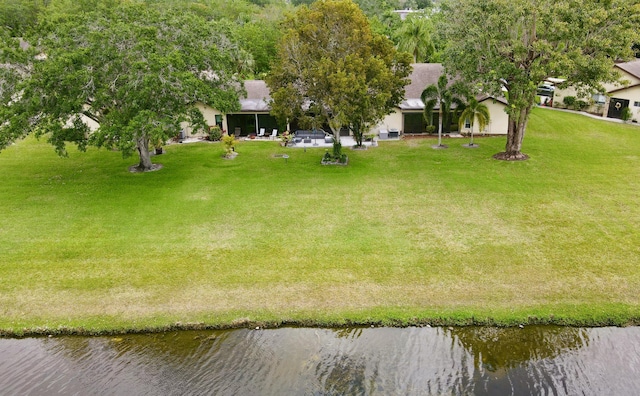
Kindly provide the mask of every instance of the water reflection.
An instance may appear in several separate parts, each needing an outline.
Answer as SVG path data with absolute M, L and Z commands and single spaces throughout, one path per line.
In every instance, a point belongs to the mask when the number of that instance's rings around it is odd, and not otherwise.
M 588 345 L 588 329 L 578 328 L 550 326 L 533 326 L 522 328 L 467 327 L 465 328 L 452 328 L 449 332 L 454 342 L 459 342 L 474 358 L 474 364 L 476 368 L 482 367 L 487 370 L 492 371 L 517 367 L 529 361 L 552 358 L 571 350 L 576 350 Z
M 143 395 L 153 394 L 288 395 L 326 395 L 523 394 L 604 394 L 629 395 L 640 394 L 640 328 L 614 328 L 586 329 L 559 327 L 528 327 L 524 329 L 469 328 L 444 329 L 440 328 L 279 329 L 275 330 L 199 331 L 112 337 L 71 337 L 12 340 L 0 340 L 0 394 L 70 394 Z

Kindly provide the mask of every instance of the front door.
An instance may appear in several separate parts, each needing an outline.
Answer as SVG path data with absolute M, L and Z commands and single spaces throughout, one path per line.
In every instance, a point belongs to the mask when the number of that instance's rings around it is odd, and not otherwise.
M 611 98 L 607 115 L 608 118 L 613 118 L 622 119 L 622 112 L 624 108 L 628 108 L 630 101 L 625 99 Z

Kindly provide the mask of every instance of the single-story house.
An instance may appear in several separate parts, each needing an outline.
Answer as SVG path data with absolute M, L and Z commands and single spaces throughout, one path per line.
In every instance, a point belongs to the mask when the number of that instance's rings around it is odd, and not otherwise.
M 261 80 L 245 80 L 246 97 L 240 100 L 241 110 L 235 113 L 223 114 L 208 105 L 202 104 L 197 105 L 210 126 L 218 125 L 224 130 L 234 134 L 238 137 L 259 133 L 262 128 L 268 133 L 277 128 L 281 133 L 285 128 L 298 129 L 293 125 L 279 125 L 274 117 L 269 114 L 269 101 L 271 100 L 269 90 L 265 82 Z M 429 85 L 436 84 L 444 69 L 441 64 L 427 64 L 422 63 L 413 65 L 413 70 L 409 78 L 410 82 L 405 88 L 405 98 L 392 113 L 387 116 L 380 124 L 373 128 L 370 132 L 378 134 L 382 131 L 389 131 L 396 130 L 401 133 L 414 134 L 426 133 L 427 124 L 423 116 L 424 104 L 420 98 L 422 91 Z M 504 110 L 507 103 L 503 98 L 496 99 L 486 95 L 477 98 L 489 108 L 490 114 L 490 122 L 483 131 L 479 131 L 476 122 L 474 126 L 474 133 L 500 135 L 506 135 L 508 126 L 508 116 Z M 470 125 L 468 122 L 460 132 L 465 133 L 470 132 Z M 434 123 L 437 123 L 438 106 L 434 110 Z M 456 125 L 453 130 L 458 130 Z
M 405 88 L 405 97 L 396 110 L 385 118 L 373 131 L 377 133 L 382 129 L 390 130 L 396 129 L 406 134 L 420 134 L 425 133 L 428 124 L 423 115 L 425 105 L 421 99 L 421 94 L 427 86 L 437 84 L 439 78 L 444 72 L 444 68 L 441 64 L 433 63 L 412 64 L 413 70 L 409 77 L 410 82 Z M 498 135 L 506 135 L 508 128 L 508 116 L 505 110 L 507 103 L 504 98 L 495 99 L 487 95 L 481 95 L 477 99 L 488 107 L 490 115 L 490 121 L 483 131 L 479 131 L 478 122 L 474 123 L 474 133 Z M 464 133 L 470 133 L 470 124 L 468 121 L 459 132 Z M 434 107 L 434 124 L 437 124 L 437 113 L 439 109 L 439 103 Z M 453 130 L 458 130 L 455 125 Z
M 244 84 L 246 92 L 246 96 L 240 99 L 240 111 L 233 113 L 224 114 L 210 106 L 199 102 L 196 106 L 203 114 L 205 119 L 210 127 L 217 125 L 223 130 L 236 135 L 236 137 L 244 137 L 254 134 L 258 134 L 261 128 L 265 130 L 265 134 L 269 133 L 274 129 L 279 129 L 276 119 L 270 115 L 270 109 L 269 105 L 270 97 L 270 92 L 264 80 L 246 80 Z
M 632 120 L 640 121 L 640 59 L 633 61 L 615 64 L 614 68 L 620 75 L 623 83 L 603 84 L 605 92 L 593 94 L 588 100 L 590 105 L 584 110 L 604 117 L 621 119 L 624 107 L 631 109 Z M 573 87 L 569 87 L 565 89 L 557 89 L 554 93 L 554 107 L 562 106 L 563 101 L 565 97 L 569 96 L 578 97 L 577 91 Z

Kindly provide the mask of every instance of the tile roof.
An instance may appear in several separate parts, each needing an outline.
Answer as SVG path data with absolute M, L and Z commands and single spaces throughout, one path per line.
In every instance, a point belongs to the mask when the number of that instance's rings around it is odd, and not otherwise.
M 266 112 L 270 111 L 269 102 L 271 98 L 269 89 L 267 86 L 265 81 L 261 80 L 246 80 L 244 84 L 246 92 L 246 97 L 240 99 L 241 109 L 242 112 Z
M 405 99 L 400 103 L 398 107 L 403 110 L 424 110 L 424 104 L 420 98 L 422 92 L 427 86 L 436 84 L 439 78 L 444 72 L 444 68 L 441 64 L 435 63 L 419 63 L 417 64 L 412 64 L 413 70 L 409 77 L 410 83 L 405 88 Z M 264 80 L 246 80 L 244 83 L 246 91 L 246 97 L 240 100 L 242 112 L 267 112 L 270 110 L 269 103 L 271 99 L 269 89 Z M 486 95 L 480 95 L 477 100 L 482 101 L 490 98 Z M 504 99 L 498 97 L 497 101 L 506 104 Z
M 405 88 L 405 99 L 399 104 L 399 108 L 403 110 L 424 110 L 424 104 L 421 99 L 421 95 L 423 91 L 427 86 L 437 84 L 438 79 L 444 72 L 444 68 L 441 64 L 435 63 L 421 63 L 417 64 L 412 64 L 413 70 L 409 77 L 410 82 Z M 498 102 L 507 105 L 506 99 L 502 98 L 494 98 L 491 96 L 482 94 L 477 96 L 477 100 L 481 102 L 488 99 L 494 99 Z M 434 110 L 439 109 L 439 104 L 435 105 Z
M 429 85 L 436 84 L 439 78 L 444 72 L 444 68 L 441 64 L 435 63 L 421 63 L 417 64 L 412 64 L 413 70 L 409 77 L 411 82 L 405 87 L 405 99 L 420 99 L 422 91 Z
M 622 63 L 616 64 L 615 67 L 617 67 L 635 77 L 640 79 L 640 59 L 638 59 L 633 61 Z

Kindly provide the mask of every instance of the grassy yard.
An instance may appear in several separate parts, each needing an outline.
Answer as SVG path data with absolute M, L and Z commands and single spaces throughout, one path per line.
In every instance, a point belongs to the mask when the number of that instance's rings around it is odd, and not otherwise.
M 450 150 L 432 150 L 433 139 L 383 142 L 374 151 L 349 151 L 350 163 L 347 167 L 321 167 L 322 150 L 282 149 L 276 142 L 241 142 L 236 160 L 222 160 L 222 145 L 201 143 L 167 146 L 166 154 L 153 158 L 165 168 L 148 174 L 131 174 L 127 170 L 137 159 L 122 159 L 120 153 L 94 149 L 59 159 L 48 144 L 28 138 L 0 153 L 0 333 L 13 334 L 78 330 L 87 332 L 153 329 L 198 324 L 216 326 L 294 323 L 319 325 L 370 324 L 558 323 L 591 325 L 638 323 L 640 318 L 640 128 L 590 119 L 583 116 L 540 109 L 534 112 L 523 147 L 531 160 L 511 164 L 491 159 L 491 155 L 504 149 L 505 138 L 478 138 L 479 150 L 460 147 L 467 139 L 447 140 Z M 274 155 L 288 153 L 288 162 Z

